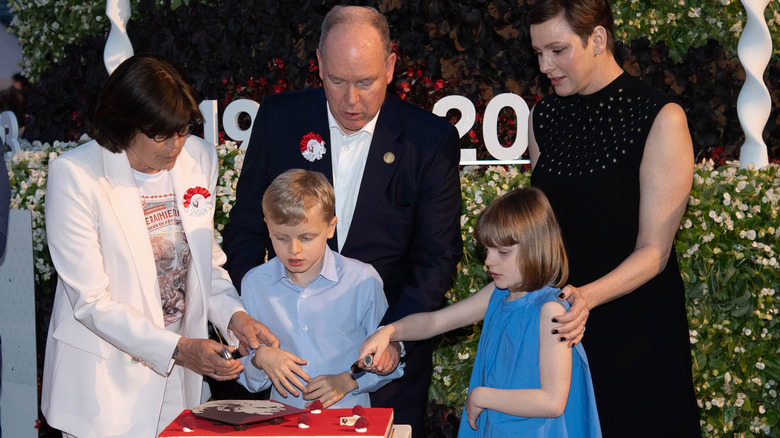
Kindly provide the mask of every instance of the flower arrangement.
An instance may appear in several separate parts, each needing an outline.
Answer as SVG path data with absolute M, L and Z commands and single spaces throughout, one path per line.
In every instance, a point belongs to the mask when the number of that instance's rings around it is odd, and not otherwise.
M 740 0 L 720 0 L 708 2 L 685 0 L 658 0 L 650 1 L 630 0 L 612 2 L 612 6 L 615 23 L 616 38 L 623 41 L 631 41 L 644 37 L 654 42 L 663 41 L 670 49 L 670 56 L 678 62 L 690 47 L 702 47 L 710 38 L 719 41 L 734 58 L 737 53 L 737 45 L 746 20 L 746 12 Z M 774 55 L 780 54 L 780 3 L 776 0 L 771 0 L 765 11 L 765 18 L 773 39 Z
M 707 436 L 780 437 L 780 401 L 777 388 L 780 377 L 780 270 L 778 263 L 780 243 L 780 165 L 774 164 L 760 170 L 738 168 L 736 161 L 717 168 L 712 159 L 697 164 L 690 199 L 676 241 L 676 248 L 685 285 L 693 358 L 693 374 L 703 428 Z M 489 281 L 483 266 L 482 251 L 473 239 L 473 222 L 488 204 L 506 191 L 529 185 L 530 173 L 527 169 L 512 167 L 465 167 L 460 174 L 463 198 L 461 221 L 464 251 L 452 288 L 447 294 L 448 304 L 468 297 Z M 43 212 L 47 166 L 50 161 L 78 143 L 31 144 L 22 140 L 23 149 L 5 161 L 11 176 L 12 196 L 11 207 L 32 210 L 36 284 L 40 292 L 49 292 L 46 286 L 53 273 L 45 239 Z M 481 327 L 477 325 L 448 333 L 436 339 L 433 379 L 429 392 L 430 399 L 459 411 L 464 403 Z M 217 147 L 220 164 L 218 186 L 214 195 L 216 231 L 221 231 L 227 221 L 244 155 L 235 142 L 224 142 Z

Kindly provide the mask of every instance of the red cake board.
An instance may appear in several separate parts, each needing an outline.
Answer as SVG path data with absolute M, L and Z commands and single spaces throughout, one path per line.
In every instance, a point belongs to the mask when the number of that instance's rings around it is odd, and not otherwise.
M 365 408 L 366 417 L 369 423 L 367 431 L 362 433 L 355 431 L 354 426 L 340 425 L 339 421 L 341 417 L 349 417 L 353 415 L 351 409 L 325 409 L 319 414 L 307 413 L 312 425 L 307 429 L 298 428 L 298 414 L 282 417 L 281 424 L 273 424 L 266 422 L 251 424 L 246 426 L 246 430 L 236 430 L 232 425 L 215 425 L 209 420 L 195 416 L 191 410 L 186 410 L 164 429 L 158 438 L 201 438 L 222 436 L 223 437 L 276 437 L 280 438 L 293 437 L 320 438 L 331 437 L 356 438 L 388 438 L 391 433 L 393 422 L 393 410 L 388 408 Z M 184 432 L 185 426 L 193 432 Z

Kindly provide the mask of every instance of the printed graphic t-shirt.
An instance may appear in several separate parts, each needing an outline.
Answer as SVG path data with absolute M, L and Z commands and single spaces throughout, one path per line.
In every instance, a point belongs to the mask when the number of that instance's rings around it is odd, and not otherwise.
M 162 306 L 166 328 L 178 333 L 185 308 L 185 293 L 186 275 L 190 260 L 190 251 L 186 236 L 183 230 L 169 171 L 162 171 L 152 174 L 133 171 L 140 195 L 148 231 L 154 255 Z

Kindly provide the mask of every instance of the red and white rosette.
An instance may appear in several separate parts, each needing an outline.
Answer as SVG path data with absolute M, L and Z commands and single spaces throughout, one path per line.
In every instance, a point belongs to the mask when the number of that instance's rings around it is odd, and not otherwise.
M 325 144 L 320 135 L 310 132 L 303 137 L 300 143 L 300 149 L 303 156 L 307 161 L 313 162 L 322 158 L 326 151 Z
M 200 186 L 196 186 L 187 190 L 183 198 L 183 205 L 187 213 L 197 217 L 205 215 L 213 206 L 213 199 L 208 190 Z

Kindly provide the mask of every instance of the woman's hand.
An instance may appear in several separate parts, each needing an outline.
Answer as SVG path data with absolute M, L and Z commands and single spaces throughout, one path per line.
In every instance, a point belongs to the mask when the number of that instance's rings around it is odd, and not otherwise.
M 239 373 L 243 370 L 243 366 L 240 361 L 232 359 L 228 361 L 221 356 L 223 345 L 215 341 L 207 339 L 196 339 L 181 337 L 178 342 L 172 356 L 176 364 L 183 366 L 201 375 L 208 375 L 219 381 L 232 380 L 237 378 Z M 230 347 L 232 352 L 233 347 Z
M 281 396 L 287 398 L 287 390 L 295 397 L 299 396 L 298 389 L 302 392 L 306 392 L 306 387 L 301 379 L 308 383 L 312 379 L 299 367 L 308 363 L 308 362 L 286 351 L 282 350 L 277 347 L 261 346 L 255 353 L 252 359 L 252 363 L 256 368 L 264 370 Z
M 311 400 L 320 399 L 324 408 L 328 408 L 342 399 L 345 395 L 358 388 L 357 382 L 351 374 L 346 372 L 336 375 L 322 375 L 315 378 L 307 385 L 303 398 L 305 400 Z M 307 409 L 311 403 L 307 403 L 306 405 Z
M 586 297 L 579 288 L 567 284 L 558 295 L 558 299 L 568 301 L 571 307 L 565 314 L 554 317 L 551 322 L 563 324 L 553 329 L 552 333 L 558 335 L 559 341 L 563 342 L 568 341 L 569 347 L 573 347 L 582 341 L 585 330 L 585 325 L 589 316 L 590 306 Z
M 239 351 L 244 355 L 248 354 L 247 347 L 253 349 L 258 349 L 261 344 L 273 347 L 279 347 L 280 343 L 278 339 L 264 324 L 260 323 L 243 311 L 233 313 L 227 328 L 232 331 L 240 342 Z
M 485 387 L 475 387 L 468 396 L 466 401 L 465 408 L 467 415 L 467 420 L 470 426 L 473 430 L 477 430 L 477 419 L 484 409 L 478 405 L 478 399 Z

